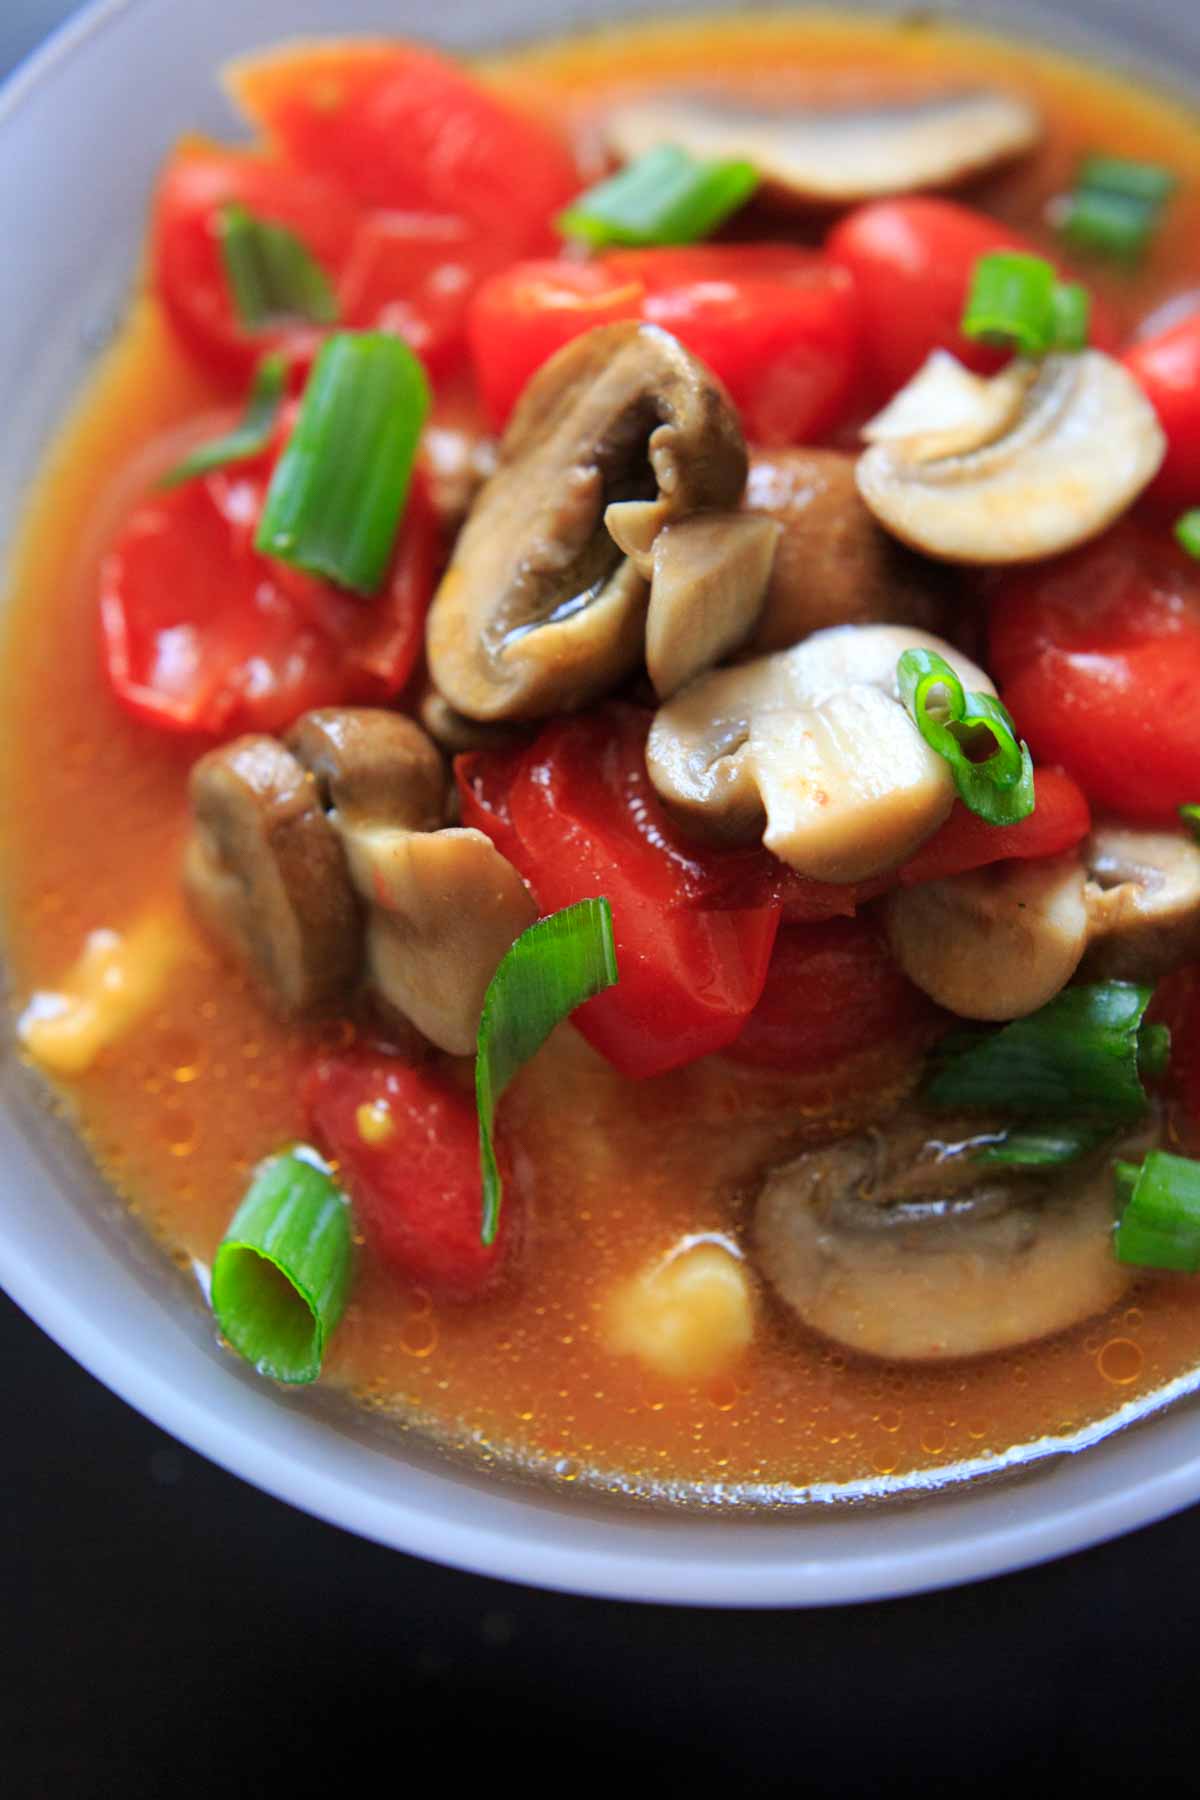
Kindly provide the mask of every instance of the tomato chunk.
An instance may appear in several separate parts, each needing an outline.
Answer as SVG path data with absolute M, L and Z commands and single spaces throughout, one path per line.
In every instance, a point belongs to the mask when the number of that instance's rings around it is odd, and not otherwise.
M 288 48 L 242 62 L 233 71 L 230 82 L 241 108 L 276 148 L 298 167 L 333 177 L 366 208 L 462 215 L 504 247 L 503 260 L 553 247 L 552 218 L 580 186 L 574 161 L 561 137 L 547 125 L 516 110 L 458 66 L 428 49 L 408 44 L 336 43 Z
M 1008 826 L 991 826 L 958 801 L 944 824 L 898 872 L 899 883 L 906 886 L 943 879 L 1002 860 L 1033 859 L 1058 855 L 1080 842 L 1090 830 L 1091 818 L 1087 800 L 1077 783 L 1061 769 L 1042 767 L 1035 771 L 1035 810 L 1025 818 Z
M 1127 523 L 1071 555 L 1006 576 L 993 593 L 990 615 L 990 665 L 1019 728 L 1037 756 L 1063 765 L 1095 803 L 1148 823 L 1177 824 L 1176 807 L 1200 795 L 1200 724 L 1195 699 L 1200 683 L 1200 568 L 1164 536 Z
M 1200 504 L 1200 310 L 1168 329 L 1135 345 L 1124 357 L 1125 364 L 1140 383 L 1154 407 L 1167 438 L 1167 451 L 1165 460 L 1149 491 L 1150 496 L 1166 505 L 1184 507 Z
M 512 1249 L 519 1196 L 509 1181 L 495 1243 L 486 1247 L 480 1240 L 482 1202 L 477 1115 L 473 1098 L 444 1075 L 365 1049 L 320 1058 L 306 1071 L 301 1098 L 321 1146 L 337 1163 L 359 1223 L 373 1251 L 394 1275 L 427 1288 L 436 1296 L 463 1300 L 476 1297 L 494 1287 Z
M 850 1056 L 902 1036 L 934 1015 L 932 1005 L 898 968 L 877 925 L 865 917 L 782 928 L 776 941 L 764 990 L 738 1038 L 724 1052 L 734 1060 L 755 1066 L 815 1074 Z
M 338 292 L 340 321 L 349 328 L 387 330 L 403 338 L 421 359 L 434 381 L 452 373 L 465 358 L 467 317 L 471 296 L 482 277 L 496 267 L 496 250 L 469 221 L 452 214 L 375 212 L 364 216 L 356 232 L 340 276 Z

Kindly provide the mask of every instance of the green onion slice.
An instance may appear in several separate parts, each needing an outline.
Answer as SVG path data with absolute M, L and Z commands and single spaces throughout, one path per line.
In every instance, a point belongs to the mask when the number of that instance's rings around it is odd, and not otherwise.
M 985 1145 L 974 1153 L 973 1160 L 984 1164 L 1015 1167 L 1041 1168 L 1067 1165 L 1074 1162 L 1098 1147 L 1112 1133 L 1107 1125 L 1089 1122 L 1074 1121 L 1006 1131 L 1000 1138 Z
M 300 238 L 287 227 L 259 218 L 237 202 L 222 206 L 217 223 L 222 263 L 236 314 L 241 324 L 252 332 L 288 319 L 300 319 L 322 327 L 337 323 L 337 302 L 327 276 Z
M 1087 346 L 1091 311 L 1091 295 L 1082 284 L 1056 281 L 1052 297 L 1052 337 L 1051 348 L 1060 351 L 1079 351 Z
M 1186 803 L 1178 806 L 1178 812 L 1181 819 L 1192 831 L 1195 836 L 1200 840 L 1200 803 Z
M 272 476 L 255 541 L 258 550 L 365 596 L 376 594 L 385 578 L 405 506 L 421 431 L 430 405 L 430 389 L 421 362 L 399 337 L 379 332 L 341 332 L 330 336 L 320 350 L 305 390 L 295 428 Z
M 1018 741 L 1009 712 L 994 695 L 967 692 L 952 667 L 937 654 L 924 649 L 911 649 L 901 655 L 896 672 L 900 696 L 926 742 L 950 764 L 956 790 L 967 807 L 991 825 L 1008 825 L 1032 813 L 1035 802 L 1032 760 L 1027 745 Z M 994 748 L 979 761 L 971 754 L 990 740 Z
M 1200 559 L 1200 506 L 1188 510 L 1178 519 L 1174 528 L 1176 540 L 1185 552 L 1193 558 Z
M 493 1129 L 496 1105 L 512 1077 L 538 1050 L 556 1026 L 585 1001 L 616 983 L 618 976 L 610 903 L 604 898 L 586 899 L 536 922 L 516 939 L 502 960 L 488 988 L 477 1039 L 476 1086 L 483 1187 L 482 1241 L 488 1245 L 495 1240 L 502 1198 L 502 1185 L 494 1150 Z
M 1119 1162 L 1114 1167 L 1118 1202 L 1124 1206 L 1115 1232 L 1115 1252 L 1119 1262 L 1169 1271 L 1195 1273 L 1200 1269 L 1200 1162 L 1156 1149 L 1147 1155 L 1141 1165 Z
M 752 196 L 760 179 L 753 164 L 744 160 L 698 161 L 683 149 L 666 143 L 645 153 L 612 177 L 588 190 L 557 216 L 559 232 L 600 249 L 612 245 L 642 246 L 687 244 L 703 239 Z
M 201 445 L 166 474 L 158 485 L 163 489 L 170 489 L 192 479 L 257 456 L 268 446 L 277 422 L 287 380 L 287 361 L 281 353 L 271 353 L 261 359 L 256 368 L 245 412 L 241 420 L 233 430 Z
M 352 1234 L 350 1209 L 317 1151 L 299 1144 L 261 1162 L 216 1254 L 212 1272 L 211 1295 L 213 1309 L 225 1339 L 260 1373 L 289 1384 L 312 1382 L 320 1372 L 325 1347 L 344 1310 L 350 1279 Z
M 1166 204 L 1178 183 L 1174 174 L 1159 165 L 1101 155 L 1086 158 L 1078 173 L 1075 189 L 1066 201 L 1061 222 L 1062 233 L 1075 247 L 1131 262 L 1141 256 L 1159 223 Z
M 997 1110 L 1015 1116 L 1060 1120 L 1081 1117 L 1120 1123 L 1143 1115 L 1148 1104 L 1141 1076 L 1160 1071 L 1165 1048 L 1161 1027 L 1146 1026 L 1145 1015 L 1152 989 L 1121 981 L 1067 988 L 1037 1012 L 993 1032 L 969 1031 L 954 1034 L 939 1046 L 936 1069 L 926 1089 L 929 1102 L 936 1107 Z
M 1015 349 L 1027 356 L 1041 356 L 1052 350 L 1076 351 L 1086 346 L 1091 304 L 1089 293 L 1081 284 L 1060 282 L 1051 262 L 1028 253 L 996 252 L 983 255 L 975 263 L 961 328 L 965 336 Z

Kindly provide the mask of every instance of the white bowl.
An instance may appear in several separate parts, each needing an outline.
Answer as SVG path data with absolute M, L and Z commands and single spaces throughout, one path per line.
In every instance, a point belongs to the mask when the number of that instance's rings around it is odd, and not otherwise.
M 647 1511 L 573 1492 L 559 1497 L 450 1465 L 420 1440 L 387 1437 L 322 1394 L 289 1398 L 266 1387 L 217 1350 L 209 1322 L 112 1201 L 77 1146 L 47 1115 L 10 1055 L 0 1073 L 0 1167 L 4 1170 L 0 1279 L 16 1301 L 83 1366 L 166 1430 L 276 1496 L 382 1543 L 459 1567 L 543 1586 L 630 1599 L 768 1606 L 881 1598 L 976 1578 L 1056 1556 L 1153 1520 L 1200 1497 L 1200 1411 L 1186 1403 L 1079 1453 L 1045 1457 L 1016 1478 L 969 1484 L 889 1509 L 813 1503 L 782 1518 Z M 369 31 L 433 35 L 450 46 L 488 44 L 623 12 L 689 12 L 676 0 L 649 6 L 545 0 L 462 0 L 434 12 L 410 0 L 98 0 L 16 75 L 0 99 L 0 243 L 0 388 L 7 413 L 0 441 L 0 540 L 10 534 L 30 472 L 127 295 L 156 164 L 180 128 L 235 129 L 213 75 L 230 54 L 304 32 Z M 1200 19 L 1189 0 L 1126 11 L 1124 0 L 1082 0 L 1049 19 L 1017 0 L 990 12 L 1063 41 L 1071 13 L 1106 31 L 1127 67 L 1135 32 L 1138 58 L 1200 78 Z

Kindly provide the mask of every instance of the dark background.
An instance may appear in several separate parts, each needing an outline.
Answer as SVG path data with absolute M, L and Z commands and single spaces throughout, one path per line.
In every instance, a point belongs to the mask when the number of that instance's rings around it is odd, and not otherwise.
M 1143 1789 L 1189 1748 L 1200 1683 L 1200 1510 L 1043 1569 L 922 1599 L 812 1613 L 697 1612 L 570 1599 L 444 1571 L 362 1543 L 260 1496 L 148 1425 L 71 1363 L 5 1300 L 0 1305 L 0 1796 L 18 1800 L 334 1793 L 360 1777 L 383 1792 L 489 1789 L 511 1767 L 541 1788 L 572 1789 L 588 1777 L 637 1785 L 691 1783 L 802 1796 L 968 1788 L 1024 1795 L 1049 1782 L 1055 1791 Z M 74 7 L 66 0 L 0 0 L 0 73 Z M 1180 1767 L 1172 1783 L 1194 1793 L 1197 1781 Z

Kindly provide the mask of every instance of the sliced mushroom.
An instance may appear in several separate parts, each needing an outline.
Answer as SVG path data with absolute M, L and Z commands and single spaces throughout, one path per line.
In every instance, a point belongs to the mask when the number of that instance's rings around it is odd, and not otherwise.
M 844 204 L 873 197 L 956 184 L 1032 148 L 1041 134 L 1038 113 L 1027 100 L 996 88 L 943 88 L 873 101 L 853 95 L 840 104 L 803 105 L 757 94 L 736 95 L 716 90 L 660 90 L 615 108 L 604 121 L 608 143 L 626 161 L 662 144 L 672 143 L 703 159 L 743 158 L 754 163 L 764 183 L 781 199 L 803 203 Z
M 486 989 L 500 962 L 516 937 L 537 919 L 537 908 L 516 872 L 483 833 L 473 829 L 450 828 L 426 833 L 363 826 L 343 833 L 354 885 L 372 900 L 366 939 L 367 977 L 383 998 L 440 1048 L 457 1056 L 473 1053 Z
M 810 1328 L 861 1354 L 925 1363 L 1001 1351 L 1048 1336 L 1107 1309 L 1127 1289 L 1133 1272 L 1117 1262 L 1112 1247 L 1114 1204 L 1110 1148 L 1065 1169 L 1040 1172 L 980 1165 L 973 1153 L 999 1135 L 980 1121 L 907 1116 L 890 1127 L 807 1153 L 767 1175 L 757 1201 L 752 1234 L 758 1267 L 787 1306 Z
M 1200 846 L 1180 833 L 1143 831 L 1105 824 L 1094 831 L 1085 851 L 1088 879 L 1086 893 L 1090 940 L 1082 970 L 1089 980 L 1155 981 L 1180 965 L 1200 958 Z
M 312 710 L 302 716 L 285 737 L 286 746 L 312 776 L 322 805 L 344 826 L 366 820 L 372 824 L 400 826 L 413 831 L 433 831 L 444 822 L 447 780 L 442 758 L 426 733 L 411 718 L 378 708 L 337 707 Z
M 853 458 L 836 451 L 804 449 L 752 453 L 743 509 L 772 518 L 782 527 L 764 603 L 750 642 L 759 653 L 785 649 L 817 631 L 844 624 L 899 622 L 936 630 L 944 609 L 945 569 L 913 555 L 878 525 L 858 492 Z
M 432 681 L 453 709 L 475 720 L 536 718 L 583 705 L 631 672 L 641 652 L 653 540 L 664 526 L 697 510 L 736 507 L 746 478 L 746 454 L 736 413 L 719 382 L 667 332 L 629 322 L 596 328 L 560 350 L 527 385 L 501 444 L 499 467 L 474 504 L 428 616 L 427 651 Z
M 649 734 L 646 765 L 658 793 L 699 833 L 724 842 L 748 842 L 756 837 L 785 862 L 805 874 L 835 883 L 861 880 L 901 863 L 943 822 L 955 799 L 949 765 L 926 744 L 897 697 L 896 665 L 904 649 L 926 647 L 945 657 L 969 689 L 994 692 L 985 674 L 941 639 L 897 626 L 863 625 L 820 631 L 792 649 L 702 676 L 658 711 Z
M 1153 409 L 1132 375 L 1116 360 L 1095 349 L 1014 364 L 990 381 L 948 371 L 946 354 L 935 355 L 865 432 L 870 444 L 858 461 L 857 480 L 862 497 L 880 523 L 913 548 L 952 562 L 1002 564 L 1050 557 L 1096 536 L 1127 508 L 1157 472 L 1165 452 L 1165 438 Z
M 476 495 L 485 482 L 495 471 L 497 456 L 496 440 L 466 426 L 454 426 L 434 421 L 426 426 L 422 436 L 422 449 L 430 496 L 438 520 L 448 537 L 460 528 Z
M 645 652 L 647 669 L 659 698 L 664 699 L 742 644 L 751 633 L 763 605 L 781 527 L 775 520 L 739 513 L 698 513 L 665 527 L 653 541 L 652 580 L 646 623 Z
M 184 884 L 190 901 L 209 929 L 252 969 L 277 1008 L 288 1016 L 336 1001 L 358 977 L 361 949 L 359 912 L 336 833 L 326 817 L 314 783 L 298 760 L 272 737 L 245 737 L 203 756 L 192 769 L 189 787 L 194 827 L 185 855 Z
M 526 739 L 529 734 L 518 725 L 487 724 L 467 718 L 455 711 L 438 691 L 430 685 L 421 696 L 417 710 L 422 728 L 446 755 L 453 756 L 468 752 L 506 747 Z
M 1025 861 L 1004 861 L 954 877 L 900 889 L 884 903 L 887 934 L 892 951 L 904 974 L 939 1004 L 964 1018 L 1005 1021 L 1031 1013 L 1054 997 L 1076 972 L 1088 943 L 1089 921 L 1083 866 L 1074 852 L 1065 856 Z

